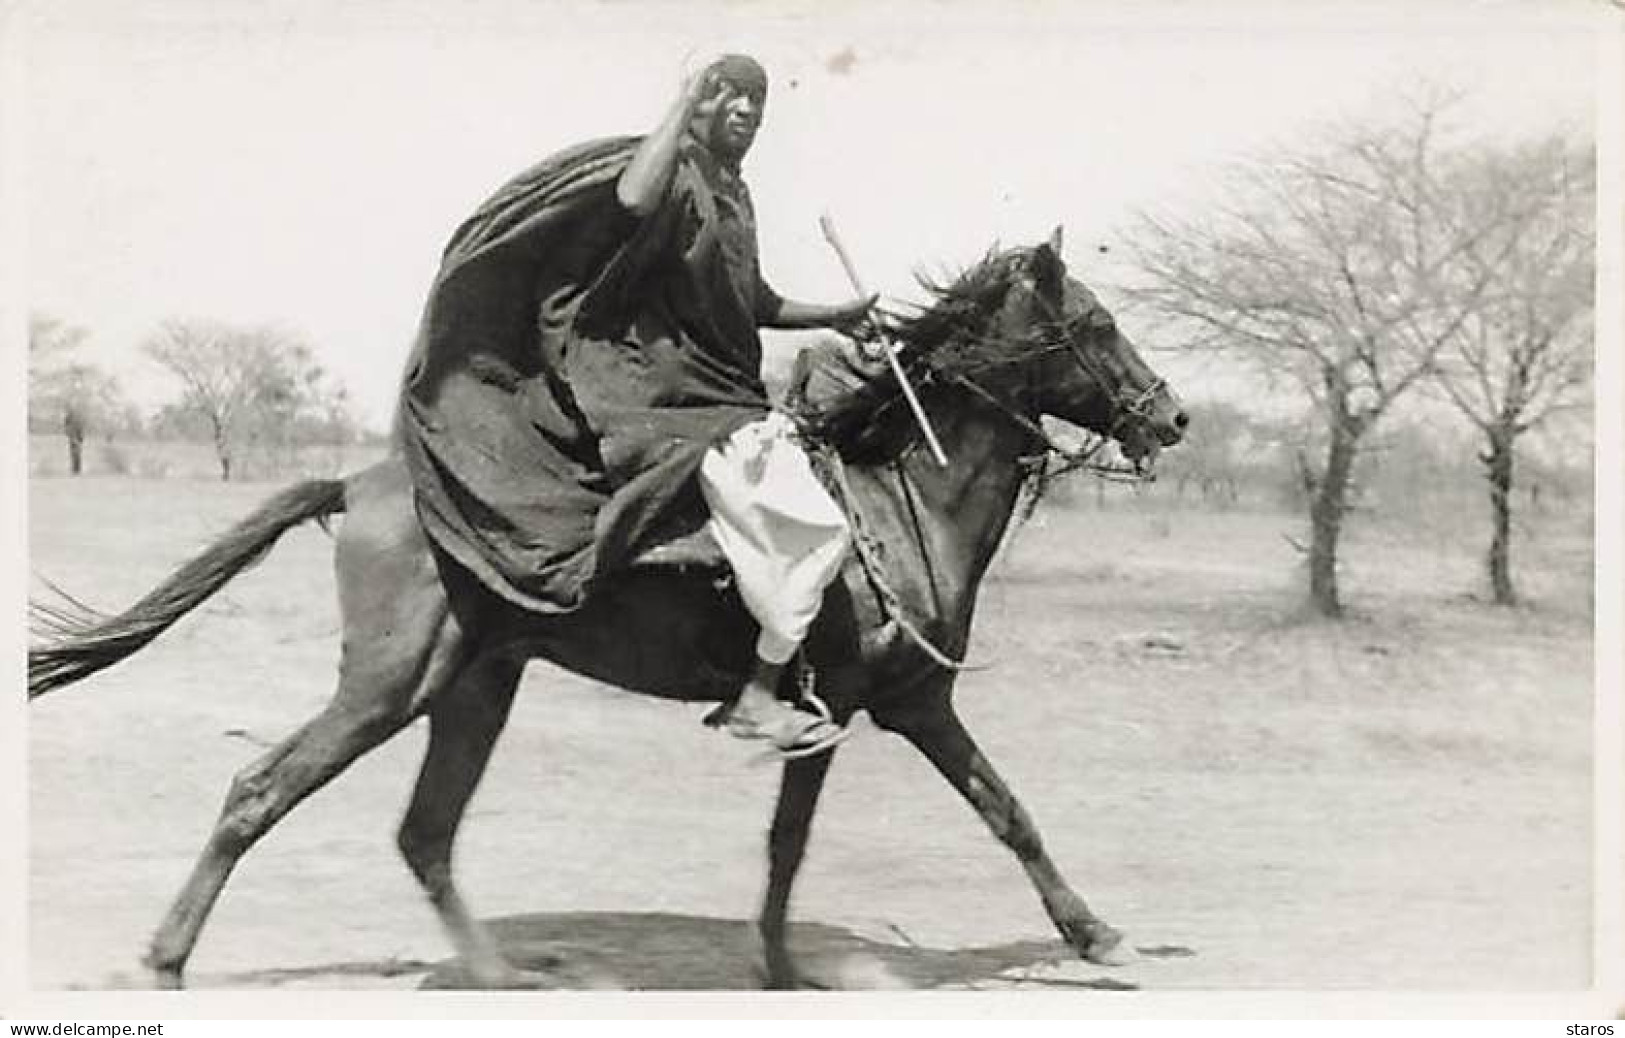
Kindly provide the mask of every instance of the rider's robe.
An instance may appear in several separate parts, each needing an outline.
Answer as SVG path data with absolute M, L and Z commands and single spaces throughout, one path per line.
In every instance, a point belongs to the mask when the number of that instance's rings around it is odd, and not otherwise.
M 759 276 L 753 211 L 744 184 L 692 138 L 684 142 L 673 180 L 658 211 L 639 219 L 615 198 L 615 184 L 639 141 L 633 138 L 590 143 L 553 156 L 506 184 L 454 233 L 430 294 L 403 387 L 395 431 L 410 471 L 419 518 L 434 544 L 499 595 L 527 609 L 557 613 L 579 607 L 593 586 L 659 540 L 698 528 L 706 514 L 694 477 L 705 450 L 770 410 L 761 375 L 759 324 L 777 312 L 778 298 Z

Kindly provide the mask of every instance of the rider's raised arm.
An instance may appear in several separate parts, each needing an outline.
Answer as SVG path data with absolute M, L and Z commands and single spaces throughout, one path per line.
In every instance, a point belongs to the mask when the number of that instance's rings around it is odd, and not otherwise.
M 640 217 L 646 217 L 658 209 L 664 197 L 677 164 L 680 146 L 691 121 L 701 106 L 714 100 L 718 85 L 710 67 L 689 75 L 677 98 L 658 127 L 641 142 L 616 184 L 617 198 L 626 209 Z

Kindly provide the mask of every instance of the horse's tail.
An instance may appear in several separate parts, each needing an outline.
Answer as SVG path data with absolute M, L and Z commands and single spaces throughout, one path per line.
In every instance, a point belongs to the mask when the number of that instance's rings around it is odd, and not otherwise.
M 78 681 L 135 653 L 190 611 L 199 606 L 234 577 L 260 560 L 285 531 L 303 522 L 342 512 L 345 508 L 345 483 L 341 480 L 308 480 L 283 490 L 176 571 L 169 578 L 124 612 L 114 617 L 103 617 L 74 602 L 77 613 L 30 602 L 31 619 L 52 633 L 52 639 L 28 652 L 28 695 L 31 699 Z

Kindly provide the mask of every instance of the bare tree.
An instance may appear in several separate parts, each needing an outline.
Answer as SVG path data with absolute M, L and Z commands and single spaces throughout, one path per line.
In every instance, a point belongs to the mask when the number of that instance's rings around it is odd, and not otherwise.
M 285 331 L 271 326 L 238 326 L 216 321 L 172 319 L 164 322 L 145 345 L 145 352 L 180 380 L 184 388 L 179 410 L 204 424 L 216 455 L 222 481 L 230 481 L 246 444 L 279 436 L 304 413 L 323 377 L 307 346 Z
M 1464 254 L 1469 268 L 1492 280 L 1494 285 L 1456 330 L 1440 360 L 1439 387 L 1483 437 L 1484 448 L 1479 455 L 1489 487 L 1492 529 L 1486 563 L 1495 603 L 1511 605 L 1517 600 L 1511 568 L 1514 467 L 1518 439 L 1556 413 L 1585 403 L 1592 365 L 1593 339 L 1589 317 L 1593 310 L 1595 170 L 1590 149 L 1580 152 L 1553 138 L 1517 147 L 1486 150 L 1464 178 L 1457 196 L 1466 221 L 1516 206 L 1524 218 L 1496 229 Z
M 109 436 L 117 425 L 127 422 L 131 409 L 116 378 L 94 365 L 75 358 L 89 338 L 88 330 L 45 315 L 30 315 L 29 333 L 28 404 L 30 424 L 60 429 L 67 445 L 70 475 L 78 476 L 83 472 L 84 445 L 91 430 L 98 428 Z
M 1311 537 L 1308 549 L 1310 597 L 1319 613 L 1336 617 L 1343 611 L 1337 581 L 1338 549 L 1356 457 L 1373 425 L 1436 367 L 1438 358 L 1479 304 L 1507 247 L 1498 230 L 1521 219 L 1511 198 L 1495 199 L 1469 224 L 1449 201 L 1461 168 L 1459 153 L 1444 146 L 1442 124 L 1445 102 L 1431 98 L 1411 106 L 1397 124 L 1342 127 L 1317 147 L 1238 167 L 1226 202 L 1196 218 L 1172 219 L 1143 215 L 1130 251 L 1145 279 L 1126 289 L 1132 301 L 1165 321 L 1190 348 L 1223 350 L 1255 366 L 1275 386 L 1284 381 L 1304 395 L 1323 432 L 1319 461 L 1304 459 Z
M 46 314 L 31 313 L 29 319 L 28 359 L 30 376 L 42 375 L 59 366 L 89 339 L 89 330 Z

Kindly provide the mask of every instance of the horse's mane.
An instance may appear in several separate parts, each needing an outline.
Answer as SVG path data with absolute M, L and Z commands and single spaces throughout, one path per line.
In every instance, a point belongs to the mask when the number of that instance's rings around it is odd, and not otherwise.
M 988 333 L 990 323 L 1005 298 L 1011 279 L 1031 249 L 1000 250 L 996 245 L 974 264 L 945 280 L 918 273 L 915 278 L 930 300 L 913 313 L 884 315 L 880 321 L 884 339 L 901 345 L 898 358 L 911 384 L 923 397 L 940 391 L 960 377 L 1024 359 L 1030 339 L 993 338 Z M 893 457 L 911 444 L 918 433 L 894 373 L 886 366 L 863 373 L 856 365 L 825 359 L 846 371 L 836 378 L 847 387 L 838 393 L 812 394 L 813 399 L 801 402 L 798 408 L 807 428 L 816 436 L 833 444 L 846 459 L 861 462 Z
M 963 345 L 968 338 L 982 332 L 992 310 L 1002 302 L 1011 278 L 1027 250 L 1001 251 L 995 246 L 979 260 L 948 280 L 938 280 L 924 274 L 916 274 L 916 280 L 930 298 L 930 303 L 913 315 L 890 315 L 884 321 L 887 333 L 917 354 L 930 355 L 956 344 Z

